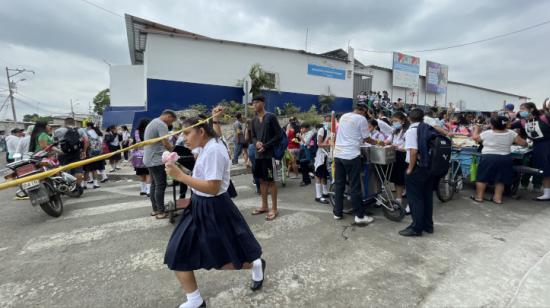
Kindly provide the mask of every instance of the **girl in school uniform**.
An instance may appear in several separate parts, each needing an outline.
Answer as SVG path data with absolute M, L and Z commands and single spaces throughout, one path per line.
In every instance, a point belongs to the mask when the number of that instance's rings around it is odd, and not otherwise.
M 390 181 L 394 184 L 396 192 L 396 200 L 401 203 L 402 201 L 405 185 L 405 173 L 408 165 L 405 161 L 406 157 L 405 144 L 405 133 L 410 125 L 406 115 L 401 112 L 396 112 L 392 117 L 392 124 L 394 131 L 387 139 L 385 143 L 394 147 L 396 151 L 396 157 L 390 177 Z M 406 213 L 410 213 L 409 207 L 407 204 Z
M 184 132 L 186 146 L 192 149 L 203 148 L 197 158 L 192 176 L 186 174 L 172 162 L 166 162 L 166 173 L 178 181 L 190 186 L 193 192 L 190 203 L 184 212 L 168 243 L 164 261 L 170 269 L 174 271 L 188 300 L 178 307 L 182 308 L 206 307 L 206 305 L 200 294 L 193 271 L 201 269 L 236 270 L 251 269 L 252 275 L 251 291 L 257 291 L 262 287 L 266 262 L 261 258 L 262 250 L 243 217 L 227 193 L 230 179 L 230 161 L 227 149 L 218 137 L 210 124 L 204 123 Z M 197 124 L 200 118 L 191 118 L 184 121 L 185 127 Z M 218 106 L 213 112 L 215 123 L 224 110 Z
M 371 119 L 368 124 L 368 128 L 370 133 L 371 138 L 374 142 L 376 144 L 382 145 L 386 139 L 386 137 L 381 131 L 377 120 L 373 119 Z

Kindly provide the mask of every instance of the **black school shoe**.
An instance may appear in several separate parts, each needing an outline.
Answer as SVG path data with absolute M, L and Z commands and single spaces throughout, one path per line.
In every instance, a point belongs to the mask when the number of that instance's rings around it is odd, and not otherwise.
M 315 198 L 315 201 L 319 203 L 325 204 L 329 204 L 329 201 L 324 198 Z
M 202 304 L 199 306 L 199 308 L 206 307 L 206 302 L 203 300 Z M 178 308 L 182 305 L 179 305 L 174 308 Z
M 262 264 L 262 268 L 263 278 L 261 281 L 256 281 L 252 280 L 252 282 L 250 286 L 250 289 L 255 292 L 256 291 L 260 290 L 262 288 L 263 282 L 265 279 L 265 275 L 266 261 L 263 259 L 261 259 Z
M 417 237 L 422 236 L 422 232 L 417 232 L 415 231 L 411 228 L 406 228 L 406 229 L 399 231 L 399 235 L 407 237 Z

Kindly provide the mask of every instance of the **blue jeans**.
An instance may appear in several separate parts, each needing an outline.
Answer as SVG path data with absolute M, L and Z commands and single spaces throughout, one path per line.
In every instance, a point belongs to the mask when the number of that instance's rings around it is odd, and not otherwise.
M 234 145 L 234 150 L 233 163 L 236 164 L 238 163 L 238 159 L 241 153 L 243 148 L 242 144 L 235 142 Z

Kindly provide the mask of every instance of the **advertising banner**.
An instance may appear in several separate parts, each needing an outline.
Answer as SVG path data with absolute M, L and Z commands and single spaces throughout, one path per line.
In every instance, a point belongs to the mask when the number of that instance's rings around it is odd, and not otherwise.
M 393 86 L 402 87 L 413 89 L 419 88 L 418 87 L 420 68 L 420 58 L 395 52 L 393 54 Z
M 448 72 L 448 67 L 449 66 L 429 61 L 427 61 L 426 66 L 426 88 L 427 92 L 441 94 L 445 94 L 447 90 Z

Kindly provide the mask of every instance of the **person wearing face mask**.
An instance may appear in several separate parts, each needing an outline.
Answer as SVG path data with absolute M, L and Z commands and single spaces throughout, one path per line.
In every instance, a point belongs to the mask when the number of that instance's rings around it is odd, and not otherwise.
M 550 118 L 550 113 L 539 110 L 533 102 L 522 103 L 518 115 L 521 120 L 514 125 L 513 128 L 523 128 L 528 138 L 533 141 L 532 162 L 533 160 L 534 167 L 543 171 L 543 195 L 535 198 L 532 200 L 539 201 L 550 201 Z
M 378 145 L 382 145 L 386 139 L 386 137 L 380 130 L 380 128 L 377 120 L 373 119 L 372 118 L 369 122 L 368 127 L 371 138 L 374 142 L 374 143 Z
M 385 143 L 394 147 L 396 152 L 396 157 L 390 177 L 390 182 L 394 184 L 396 192 L 396 200 L 401 203 L 403 197 L 405 185 L 405 173 L 407 168 L 405 146 L 405 134 L 410 124 L 405 114 L 401 112 L 395 112 L 392 117 L 392 124 L 394 131 L 386 140 Z M 406 213 L 408 214 L 411 212 L 407 204 Z

